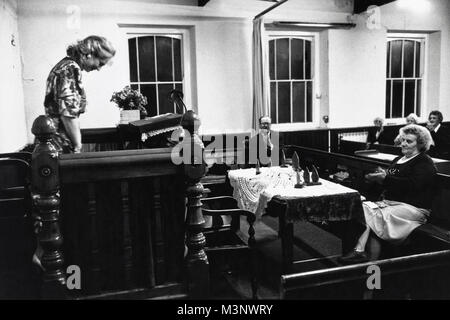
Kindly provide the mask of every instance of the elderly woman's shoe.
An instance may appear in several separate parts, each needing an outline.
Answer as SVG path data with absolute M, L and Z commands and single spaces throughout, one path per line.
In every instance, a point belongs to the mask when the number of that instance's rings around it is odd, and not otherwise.
M 343 256 L 338 258 L 338 261 L 343 264 L 352 264 L 361 263 L 369 261 L 369 260 L 365 252 L 362 252 L 354 250 L 349 253 Z

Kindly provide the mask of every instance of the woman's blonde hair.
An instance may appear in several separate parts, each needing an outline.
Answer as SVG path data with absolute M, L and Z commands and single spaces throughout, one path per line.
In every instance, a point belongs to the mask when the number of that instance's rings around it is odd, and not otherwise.
M 399 135 L 396 139 L 403 136 L 408 134 L 412 134 L 416 136 L 418 149 L 421 153 L 422 152 L 428 151 L 431 145 L 434 145 L 434 142 L 428 129 L 422 126 L 421 126 L 414 124 L 409 124 L 399 129 Z
M 408 121 L 408 119 L 412 120 L 414 124 L 418 124 L 419 122 L 419 118 L 416 114 L 412 113 L 411 113 L 406 117 L 406 121 Z
M 78 60 L 80 59 L 81 55 L 86 55 L 90 54 L 100 59 L 104 60 L 108 60 L 114 56 L 116 51 L 110 42 L 106 38 L 99 36 L 92 35 L 84 39 L 79 41 L 75 44 L 68 46 L 67 51 L 67 55 L 74 58 Z

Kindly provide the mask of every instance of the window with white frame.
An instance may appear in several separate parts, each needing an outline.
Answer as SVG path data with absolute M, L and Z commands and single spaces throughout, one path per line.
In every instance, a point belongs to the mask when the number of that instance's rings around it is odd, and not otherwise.
M 420 35 L 416 36 L 410 35 L 389 35 L 387 43 L 387 59 L 386 82 L 386 97 L 385 118 L 404 118 L 412 112 L 421 117 L 423 94 L 425 68 L 424 64 L 425 46 L 425 37 Z
M 315 38 L 314 34 L 297 33 L 274 34 L 269 34 L 268 46 L 269 54 L 270 101 L 270 111 L 272 123 L 279 124 L 301 123 L 306 124 L 312 124 L 316 119 L 314 103 L 314 94 L 316 82 L 315 74 L 318 74 L 315 63 L 316 59 L 315 54 Z
M 129 63 L 130 71 L 130 84 L 132 88 L 141 92 L 148 100 L 147 111 L 149 116 L 153 116 L 166 113 L 177 113 L 176 105 L 168 99 L 170 92 L 175 89 L 187 94 L 189 97 L 189 85 L 184 77 L 186 64 L 185 33 L 174 30 L 173 33 L 169 32 L 161 33 L 148 33 L 128 34 Z M 183 112 L 178 109 L 178 113 Z

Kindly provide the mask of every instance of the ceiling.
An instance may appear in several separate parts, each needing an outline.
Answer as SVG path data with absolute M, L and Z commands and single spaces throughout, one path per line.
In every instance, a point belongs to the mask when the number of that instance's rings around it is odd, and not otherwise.
M 349 5 L 353 5 L 353 13 L 360 13 L 366 11 L 369 6 L 373 5 L 380 6 L 394 1 L 396 0 L 334 0 L 335 6 L 341 8 Z M 283 0 L 239 0 L 243 3 L 247 4 L 261 7 L 261 2 L 267 2 L 267 8 Z M 198 6 L 202 7 L 207 6 L 221 5 L 225 1 L 231 1 L 229 0 L 198 0 Z M 305 8 L 308 10 L 311 5 L 308 1 L 302 0 L 288 0 L 288 2 L 305 3 Z
M 360 13 L 366 11 L 369 6 L 372 5 L 381 6 L 385 4 L 387 4 L 391 2 L 393 2 L 396 0 L 355 0 L 354 3 L 354 12 L 355 14 Z

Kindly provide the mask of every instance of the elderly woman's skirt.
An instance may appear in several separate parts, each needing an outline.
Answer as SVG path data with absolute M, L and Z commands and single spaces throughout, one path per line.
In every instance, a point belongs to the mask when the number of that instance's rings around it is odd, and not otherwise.
M 426 222 L 430 212 L 425 209 L 417 208 L 408 204 L 396 201 L 384 200 L 385 201 L 373 202 L 363 202 L 363 206 L 366 223 L 379 238 L 392 242 L 401 242 L 405 240 L 413 230 Z

